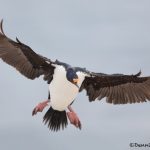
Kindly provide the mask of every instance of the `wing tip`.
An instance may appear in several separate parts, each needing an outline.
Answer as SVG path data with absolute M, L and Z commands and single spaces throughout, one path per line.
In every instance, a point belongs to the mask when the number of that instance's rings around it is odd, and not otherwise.
M 133 76 L 137 77 L 141 76 L 142 72 L 141 73 L 141 68 L 140 71 L 136 74 Z
M 5 20 L 1 19 L 0 24 L 0 32 L 5 36 L 6 36 L 3 29 L 3 21 Z
M 16 36 L 16 40 L 18 44 L 22 44 L 23 46 L 23 44 Z

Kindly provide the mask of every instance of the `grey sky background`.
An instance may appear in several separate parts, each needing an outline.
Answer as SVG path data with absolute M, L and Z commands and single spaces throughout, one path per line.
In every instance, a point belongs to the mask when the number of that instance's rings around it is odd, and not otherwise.
M 129 74 L 136 73 L 141 69 L 144 76 L 150 75 L 150 1 L 148 0 L 86 0 L 78 0 L 74 1 L 66 0 L 45 0 L 41 1 L 31 0 L 22 1 L 18 0 L 0 0 L 0 18 L 4 18 L 4 29 L 6 34 L 13 39 L 17 36 L 21 41 L 33 48 L 36 52 L 48 57 L 53 60 L 57 59 L 66 62 L 75 66 L 85 67 L 92 71 L 107 73 L 120 73 Z M 142 143 L 150 143 L 150 103 L 127 105 L 115 105 L 107 104 L 105 100 L 89 103 L 85 92 L 79 94 L 73 106 L 77 113 L 80 117 L 83 127 L 81 131 L 69 124 L 66 130 L 55 133 L 49 131 L 47 127 L 43 125 L 42 118 L 47 109 L 42 113 L 34 117 L 31 116 L 32 110 L 37 103 L 47 98 L 48 90 L 48 85 L 40 78 L 33 81 L 27 79 L 21 75 L 13 68 L 0 61 L 0 142 L 0 149 L 5 150 L 28 150 L 32 149 L 41 150 L 53 149 L 54 150 L 65 150 L 70 149 L 74 150 L 81 149 L 91 150 L 102 149 L 107 150 L 111 149 L 120 150 L 135 149 L 129 147 L 129 143 L 133 142 Z

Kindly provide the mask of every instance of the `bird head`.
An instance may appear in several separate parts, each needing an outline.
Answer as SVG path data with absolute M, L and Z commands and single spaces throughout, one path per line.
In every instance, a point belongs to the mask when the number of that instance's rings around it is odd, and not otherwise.
M 66 76 L 68 81 L 69 81 L 73 84 L 77 86 L 79 88 L 78 84 L 79 80 L 78 75 L 77 77 L 76 71 L 72 68 L 68 68 L 67 71 Z

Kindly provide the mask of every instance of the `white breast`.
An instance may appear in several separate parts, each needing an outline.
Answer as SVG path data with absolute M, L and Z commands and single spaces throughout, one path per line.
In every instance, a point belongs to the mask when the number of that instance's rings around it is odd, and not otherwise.
M 65 110 L 73 101 L 76 97 L 79 91 L 79 89 L 73 84 L 67 80 L 66 76 L 66 72 L 64 67 L 60 66 L 56 66 L 56 68 L 54 72 L 53 79 L 49 87 L 51 100 L 50 101 L 50 105 L 51 105 L 53 109 L 61 111 Z M 86 76 L 82 73 L 81 72 L 77 72 L 78 78 L 79 76 L 79 81 L 78 86 L 80 87 L 85 77 Z

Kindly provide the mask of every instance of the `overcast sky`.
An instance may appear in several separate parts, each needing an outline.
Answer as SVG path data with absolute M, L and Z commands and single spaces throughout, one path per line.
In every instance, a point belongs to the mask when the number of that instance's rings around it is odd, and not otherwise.
M 75 66 L 85 67 L 92 71 L 107 73 L 120 73 L 129 74 L 136 73 L 141 69 L 144 77 L 150 75 L 150 1 L 148 0 L 57 0 L 54 1 L 50 0 L 36 1 L 38 0 L 27 0 L 23 1 L 17 0 L 0 0 L 0 18 L 4 18 L 4 29 L 6 34 L 13 39 L 17 36 L 20 40 L 30 46 L 37 52 L 53 60 L 57 59 L 66 62 Z M 5 150 L 28 150 L 32 149 L 39 150 L 45 150 L 49 149 L 54 150 L 78 150 L 82 149 L 89 150 L 93 149 L 110 150 L 125 150 L 129 149 L 134 150 L 134 148 L 130 148 L 129 144 L 132 142 L 143 143 L 143 144 L 150 143 L 150 103 L 127 105 L 122 105 L 116 106 L 106 103 L 105 100 L 89 103 L 87 98 L 84 93 L 79 94 L 73 106 L 81 120 L 83 128 L 81 131 L 69 124 L 66 130 L 55 133 L 51 132 L 42 122 L 42 118 L 46 110 L 33 118 L 30 114 L 37 103 L 47 98 L 48 90 L 48 85 L 40 78 L 33 81 L 27 79 L 18 73 L 15 69 L 0 61 L 0 149 Z

